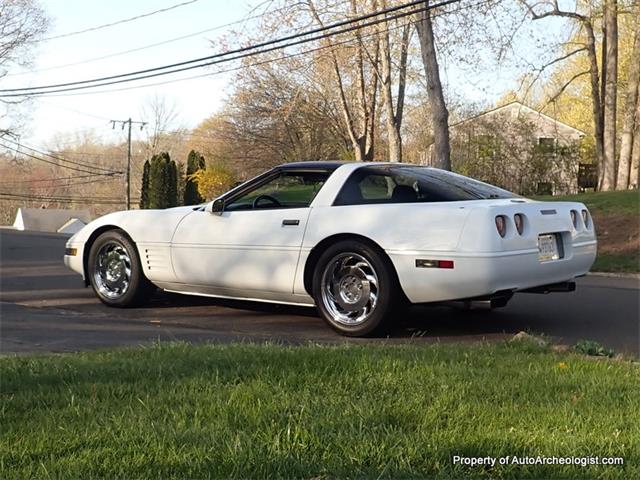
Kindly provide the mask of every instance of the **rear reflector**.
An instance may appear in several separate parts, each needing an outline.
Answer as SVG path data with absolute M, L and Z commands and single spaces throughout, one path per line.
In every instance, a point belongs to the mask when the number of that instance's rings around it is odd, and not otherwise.
M 518 213 L 514 215 L 514 222 L 516 226 L 516 229 L 519 235 L 523 235 L 524 225 L 524 215 L 519 213 Z
M 570 213 L 571 218 L 574 228 L 577 228 L 578 224 L 577 223 L 577 213 L 575 210 L 571 210 Z
M 501 237 L 505 237 L 506 233 L 506 217 L 502 215 L 499 215 L 495 217 L 495 222 L 497 230 Z
M 454 267 L 454 260 L 440 260 L 420 259 L 416 259 L 416 268 L 432 268 L 453 269 Z

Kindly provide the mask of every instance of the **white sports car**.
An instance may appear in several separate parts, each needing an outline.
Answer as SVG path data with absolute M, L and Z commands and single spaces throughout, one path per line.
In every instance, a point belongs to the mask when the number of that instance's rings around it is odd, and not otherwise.
M 329 325 L 344 335 L 357 336 L 379 332 L 389 325 L 394 307 L 401 303 L 420 303 L 462 300 L 468 303 L 482 300 L 492 307 L 504 306 L 515 291 L 546 292 L 575 290 L 574 278 L 587 274 L 596 256 L 596 238 L 592 218 L 583 203 L 539 202 L 519 197 L 507 191 L 451 172 L 408 164 L 388 163 L 303 162 L 281 165 L 242 184 L 206 205 L 156 210 L 136 210 L 111 213 L 88 224 L 67 242 L 64 259 L 67 266 L 81 274 L 104 304 L 121 308 L 141 303 L 157 288 L 178 293 L 301 305 L 316 306 Z

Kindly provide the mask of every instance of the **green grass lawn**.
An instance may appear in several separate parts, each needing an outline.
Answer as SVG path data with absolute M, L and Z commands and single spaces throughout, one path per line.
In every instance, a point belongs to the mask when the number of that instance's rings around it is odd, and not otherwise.
M 592 213 L 602 214 L 613 213 L 620 213 L 638 216 L 640 213 L 640 192 L 637 190 L 629 190 L 627 191 L 601 192 L 590 192 L 572 195 L 560 196 L 544 196 L 536 197 L 536 199 L 548 201 L 575 201 L 584 203 Z
M 230 478 L 377 478 L 381 477 L 588 478 L 640 478 L 640 369 L 637 363 L 592 359 L 569 353 L 557 353 L 524 343 L 495 345 L 313 346 L 296 347 L 243 345 L 217 346 L 159 345 L 145 349 L 35 357 L 1 358 L 0 478 Z M 624 457 L 625 466 L 577 466 L 511 465 L 473 468 L 452 465 L 452 456 L 500 456 Z
M 604 251 L 599 250 L 596 260 L 591 270 L 593 272 L 624 273 L 638 273 L 640 270 L 640 254 L 633 255 L 611 253 Z
M 561 201 L 576 201 L 584 203 L 592 214 L 598 236 L 598 256 L 592 270 L 598 272 L 623 272 L 636 273 L 640 271 L 640 247 L 638 241 L 638 233 L 640 229 L 640 192 L 634 191 L 626 191 L 587 193 L 564 196 L 550 196 L 536 197 L 540 200 Z

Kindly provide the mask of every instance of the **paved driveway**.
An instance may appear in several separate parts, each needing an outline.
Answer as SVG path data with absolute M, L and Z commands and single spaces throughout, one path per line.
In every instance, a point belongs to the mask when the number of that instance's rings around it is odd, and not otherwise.
M 291 343 L 318 342 L 415 342 L 427 344 L 435 342 L 462 342 L 503 339 L 523 330 L 546 335 L 571 345 L 580 339 L 593 339 L 615 350 L 639 356 L 640 282 L 636 279 L 590 276 L 579 279 L 577 292 L 545 295 L 517 294 L 507 307 L 493 312 L 468 312 L 442 306 L 413 308 L 398 321 L 398 325 L 389 339 L 345 339 L 328 328 L 312 309 L 245 302 L 235 302 L 159 293 L 147 307 L 121 310 L 104 307 L 95 297 L 90 289 L 84 287 L 80 277 L 64 267 L 61 257 L 66 239 L 62 235 L 20 232 L 0 228 L 0 349 L 1 353 L 72 351 L 115 346 L 144 344 L 157 340 L 209 341 L 218 342 L 241 341 L 271 341 Z

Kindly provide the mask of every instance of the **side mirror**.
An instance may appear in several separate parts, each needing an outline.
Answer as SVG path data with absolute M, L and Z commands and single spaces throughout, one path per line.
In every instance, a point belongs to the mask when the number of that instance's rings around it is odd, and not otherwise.
M 224 209 L 224 199 L 216 199 L 216 200 L 212 202 L 207 205 L 206 210 L 213 214 L 217 215 L 221 215 L 223 213 Z

